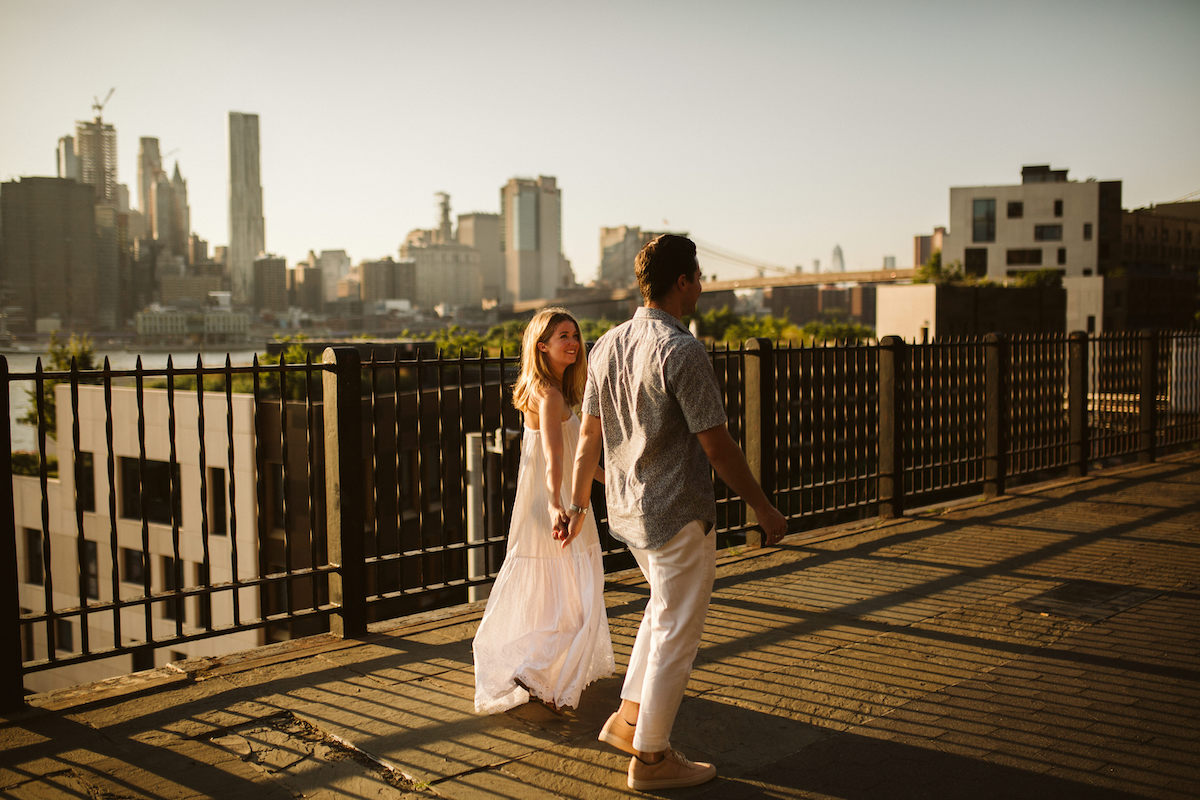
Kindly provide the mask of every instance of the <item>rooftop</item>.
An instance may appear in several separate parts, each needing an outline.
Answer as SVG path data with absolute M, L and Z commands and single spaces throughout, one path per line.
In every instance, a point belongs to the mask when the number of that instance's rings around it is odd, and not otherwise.
M 1151 463 L 1103 470 L 1084 477 L 1018 488 L 997 499 L 915 512 L 903 519 L 795 534 L 777 548 L 722 553 L 703 644 L 676 724 L 674 745 L 718 765 L 718 781 L 671 796 L 718 798 L 1186 798 L 1200 792 L 1200 667 L 1200 450 Z M 591 686 L 577 711 L 557 714 L 536 702 L 497 716 L 474 716 L 471 640 L 483 607 L 465 606 L 378 627 L 360 641 L 321 635 L 219 659 L 192 661 L 99 684 L 30 697 L 31 708 L 0 720 L 0 794 L 13 798 L 234 798 L 347 797 L 355 798 L 604 797 L 623 795 L 627 758 L 594 740 L 602 721 L 618 701 L 620 679 L 646 595 L 640 574 L 611 575 L 606 591 L 619 675 Z

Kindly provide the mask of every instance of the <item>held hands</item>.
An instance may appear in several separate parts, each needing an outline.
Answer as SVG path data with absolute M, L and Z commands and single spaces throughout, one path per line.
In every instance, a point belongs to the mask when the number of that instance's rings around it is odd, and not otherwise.
M 554 502 L 548 503 L 548 511 L 552 526 L 551 534 L 553 539 L 560 541 L 566 537 L 570 516 L 562 506 Z
M 582 512 L 569 514 L 569 523 L 561 539 L 561 547 L 566 548 L 582 530 L 584 520 L 586 516 L 586 511 Z

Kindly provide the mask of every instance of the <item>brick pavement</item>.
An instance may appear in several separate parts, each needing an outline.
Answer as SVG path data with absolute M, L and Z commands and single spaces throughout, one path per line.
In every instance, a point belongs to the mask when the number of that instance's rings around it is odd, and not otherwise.
M 1193 798 L 1200 793 L 1200 455 L 1195 450 L 1149 465 L 1112 468 L 1085 478 L 1016 489 L 1001 500 L 923 511 L 901 520 L 792 536 L 779 548 L 723 556 L 702 649 L 677 723 L 675 741 L 690 756 L 715 760 L 721 773 L 715 783 L 665 795 L 711 798 Z M 493 718 L 471 714 L 470 641 L 481 609 L 468 607 L 398 623 L 359 642 L 320 637 L 34 698 L 34 708 L 0 721 L 0 796 L 18 798 L 97 797 L 362 797 L 606 797 L 623 795 L 626 758 L 594 741 L 600 723 L 618 699 L 619 676 L 590 687 L 577 712 L 558 715 L 535 703 Z M 627 657 L 647 590 L 635 574 L 610 580 L 607 596 L 619 666 Z

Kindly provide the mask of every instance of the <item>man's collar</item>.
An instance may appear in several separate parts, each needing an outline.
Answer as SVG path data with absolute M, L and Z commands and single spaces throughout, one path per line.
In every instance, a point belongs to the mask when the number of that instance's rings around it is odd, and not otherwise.
M 633 319 L 653 319 L 667 323 L 686 333 L 691 333 L 680 319 L 669 313 L 660 309 L 644 306 L 640 306 L 635 311 Z

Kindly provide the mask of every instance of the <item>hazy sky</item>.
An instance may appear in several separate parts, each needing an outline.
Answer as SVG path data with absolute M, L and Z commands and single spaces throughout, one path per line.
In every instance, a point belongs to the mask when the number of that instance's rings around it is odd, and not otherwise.
M 435 191 L 450 192 L 453 212 L 499 211 L 499 187 L 512 176 L 555 175 L 563 191 L 563 248 L 581 280 L 596 275 L 599 227 L 625 224 L 684 230 L 706 243 L 775 265 L 828 265 L 834 244 L 842 245 L 848 269 L 879 267 L 885 254 L 910 267 L 913 235 L 947 223 L 949 186 L 1018 183 L 1021 164 L 1049 163 L 1076 178 L 1123 179 L 1125 208 L 1170 201 L 1200 190 L 1200 7 L 1198 0 L 1119 2 L 766 2 L 468 2 L 205 0 L 193 2 L 0 0 L 0 179 L 54 174 L 55 141 L 91 115 L 91 101 L 116 87 L 103 116 L 118 129 L 119 175 L 135 203 L 138 137 L 158 136 L 170 172 L 176 159 L 188 183 L 193 229 L 213 246 L 228 242 L 227 111 L 259 113 L 267 247 L 295 264 L 310 249 L 345 249 L 354 261 L 393 254 L 409 229 L 435 225 Z M 712 261 L 705 271 L 732 278 L 748 273 Z

